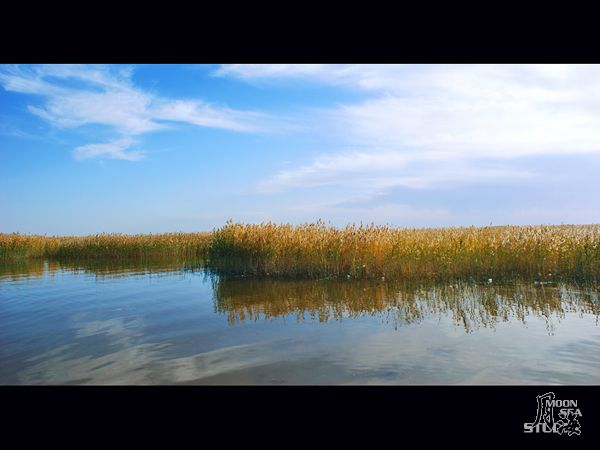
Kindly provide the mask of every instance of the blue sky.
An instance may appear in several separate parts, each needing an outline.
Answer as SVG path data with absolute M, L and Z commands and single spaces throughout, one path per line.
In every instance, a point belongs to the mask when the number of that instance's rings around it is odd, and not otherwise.
M 227 221 L 302 223 L 320 218 L 339 226 L 354 222 L 372 222 L 405 227 L 503 224 L 600 223 L 600 66 L 526 65 L 413 65 L 182 65 L 90 66 L 53 65 L 49 66 L 0 66 L 0 231 L 48 234 L 130 233 L 209 230 Z

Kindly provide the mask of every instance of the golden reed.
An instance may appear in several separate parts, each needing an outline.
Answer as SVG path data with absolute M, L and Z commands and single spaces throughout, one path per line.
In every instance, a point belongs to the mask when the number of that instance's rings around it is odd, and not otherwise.
M 216 273 L 262 277 L 375 279 L 458 279 L 472 277 L 477 279 L 531 277 L 541 280 L 559 278 L 578 278 L 596 280 L 600 274 L 600 225 L 514 226 L 408 229 L 371 225 L 349 225 L 343 228 L 328 226 L 322 221 L 297 226 L 268 223 L 256 224 L 229 223 L 211 233 L 178 233 L 135 235 L 105 234 L 83 237 L 51 237 L 0 233 L 0 262 L 29 258 L 63 259 L 70 258 L 149 258 L 171 256 L 186 258 L 202 258 Z
M 600 273 L 600 225 L 511 226 L 453 228 L 405 229 L 371 225 L 350 225 L 340 229 L 328 226 L 322 220 L 315 223 L 296 226 L 267 223 L 253 225 L 228 222 L 225 226 L 215 231 L 208 249 L 208 260 L 211 267 L 223 274 L 317 278 L 412 279 L 458 279 L 466 277 L 495 278 L 537 277 L 541 279 L 557 277 L 596 279 Z
M 0 260 L 11 260 L 37 258 L 61 259 L 65 258 L 90 259 L 149 258 L 171 256 L 186 258 L 204 257 L 211 238 L 211 233 L 177 233 L 126 235 L 120 234 L 100 234 L 82 237 L 51 237 L 35 235 L 22 235 L 16 234 L 0 234 Z

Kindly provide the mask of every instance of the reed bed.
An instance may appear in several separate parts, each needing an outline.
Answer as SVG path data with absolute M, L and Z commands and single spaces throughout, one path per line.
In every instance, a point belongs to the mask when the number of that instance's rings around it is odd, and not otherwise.
M 13 261 L 21 259 L 33 259 L 38 258 L 61 259 L 149 259 L 161 257 L 204 258 L 211 238 L 211 233 L 177 233 L 126 235 L 120 234 L 100 234 L 82 237 L 53 237 L 15 234 L 0 234 L 0 261 Z
M 83 237 L 53 237 L 13 234 L 0 234 L 0 261 L 42 258 L 51 259 L 149 259 L 167 256 L 203 260 L 209 268 L 220 275 L 239 275 L 253 277 L 412 280 L 472 279 L 481 280 L 529 277 L 541 281 L 565 279 L 598 280 L 600 273 L 600 225 L 519 226 L 407 229 L 384 226 L 355 224 L 340 228 L 329 226 L 322 221 L 297 226 L 269 223 L 245 224 L 229 222 L 210 233 L 178 233 L 135 235 L 105 234 Z
M 600 272 L 600 225 L 520 226 L 501 226 L 457 228 L 404 229 L 372 225 L 350 225 L 340 229 L 328 226 L 322 220 L 315 223 L 297 226 L 266 223 L 255 225 L 228 222 L 225 226 L 215 231 L 208 252 L 209 265 L 217 272 L 223 274 L 301 278 L 396 279 L 413 279 L 426 280 L 475 278 L 481 280 L 530 277 L 542 280 L 562 278 L 596 280 Z

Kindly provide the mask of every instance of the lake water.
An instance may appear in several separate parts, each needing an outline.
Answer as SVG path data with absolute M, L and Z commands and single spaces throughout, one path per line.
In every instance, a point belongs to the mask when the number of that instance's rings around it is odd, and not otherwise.
M 555 284 L 512 283 L 507 285 L 466 283 L 418 285 L 348 280 L 286 281 L 217 278 L 200 269 L 175 263 L 161 263 L 130 265 L 40 262 L 0 267 L 0 384 L 600 384 L 600 302 L 594 286 Z

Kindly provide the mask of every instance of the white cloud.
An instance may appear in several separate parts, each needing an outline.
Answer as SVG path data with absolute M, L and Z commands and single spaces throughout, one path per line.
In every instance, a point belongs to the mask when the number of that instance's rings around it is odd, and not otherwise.
M 232 76 L 244 79 L 252 79 L 270 77 L 270 78 L 279 77 L 288 77 L 292 76 L 305 77 L 315 77 L 320 78 L 327 73 L 331 73 L 331 68 L 334 66 L 329 66 L 317 64 L 228 64 L 222 66 L 215 71 L 214 75 L 219 76 Z
M 536 65 L 479 66 L 333 65 L 227 65 L 216 73 L 248 79 L 268 79 L 296 78 L 361 89 L 372 93 L 371 98 L 359 103 L 343 104 L 335 108 L 321 111 L 316 122 L 325 124 L 323 128 L 332 126 L 348 145 L 364 145 L 376 151 L 386 147 L 402 151 L 415 150 L 466 156 L 506 158 L 536 154 L 600 153 L 600 66 Z
M 198 100 L 176 100 L 164 98 L 135 86 L 131 78 L 132 68 L 95 66 L 50 65 L 29 67 L 9 66 L 0 66 L 0 84 L 8 91 L 34 95 L 42 98 L 41 104 L 30 105 L 28 109 L 33 114 L 60 128 L 73 128 L 91 124 L 107 126 L 125 138 L 167 128 L 171 122 L 185 123 L 198 126 L 245 132 L 266 131 L 269 126 L 270 117 L 256 112 L 235 110 L 221 105 L 214 105 Z M 138 158 L 129 153 L 112 153 L 108 150 L 114 147 L 114 142 L 107 144 L 91 144 L 86 152 L 75 151 L 74 154 L 118 155 L 119 159 L 133 160 Z
M 186 122 L 192 124 L 205 127 L 219 128 L 242 132 L 247 132 L 260 131 L 266 129 L 264 123 L 268 119 L 266 115 L 256 112 L 244 112 L 238 111 L 225 107 L 215 107 L 205 103 L 197 101 L 188 101 L 178 100 L 174 101 L 164 102 L 155 108 L 153 112 L 154 117 L 161 120 Z
M 564 105 L 549 101 L 535 101 L 523 94 L 515 98 L 495 98 L 486 100 L 449 96 L 407 98 L 387 96 L 352 105 L 345 105 L 333 110 L 323 112 L 325 119 L 334 124 L 335 130 L 348 145 L 376 146 L 401 151 L 416 151 L 443 159 L 492 157 L 501 159 L 535 155 L 600 153 L 600 114 L 595 114 L 570 104 Z
M 397 65 L 346 65 L 340 64 L 336 65 L 314 64 L 230 64 L 223 65 L 214 72 L 215 76 L 227 76 L 239 78 L 248 81 L 275 79 L 301 79 L 337 85 L 343 85 L 357 87 L 364 89 L 388 89 L 406 69 L 407 66 Z
M 447 186 L 448 184 L 505 182 L 526 179 L 535 176 L 535 172 L 530 169 L 513 168 L 500 164 L 487 165 L 480 162 L 447 158 L 445 153 L 440 157 L 434 153 L 405 152 L 384 150 L 370 152 L 344 152 L 321 157 L 309 164 L 279 172 L 259 184 L 258 189 L 263 192 L 276 192 L 294 188 L 302 188 L 337 185 L 362 189 L 363 194 L 368 196 L 386 191 L 395 187 L 403 187 L 413 189 L 427 189 Z
M 142 151 L 125 151 L 136 142 L 129 138 L 122 139 L 102 144 L 89 144 L 77 147 L 73 150 L 73 155 L 76 160 L 82 160 L 96 158 L 102 158 L 117 159 L 129 161 L 137 161 L 145 157 Z
M 308 187 L 335 184 L 350 177 L 355 182 L 366 174 L 376 172 L 383 173 L 401 169 L 405 166 L 408 159 L 406 155 L 391 152 L 371 153 L 350 152 L 319 157 L 311 164 L 294 169 L 282 171 L 260 185 L 260 189 L 264 191 L 275 191 L 291 187 Z
M 523 158 L 568 155 L 600 154 L 600 66 L 538 65 L 473 66 L 387 65 L 226 65 L 217 70 L 217 75 L 266 82 L 283 79 L 316 82 L 365 93 L 366 100 L 345 103 L 314 112 L 314 128 L 338 145 L 338 149 L 299 166 L 281 171 L 259 185 L 261 190 L 274 191 L 297 187 L 335 184 L 347 187 L 363 182 L 365 192 L 388 189 L 395 186 L 414 188 L 445 187 L 459 183 L 507 182 L 532 176 L 537 170 L 522 164 Z
M 132 92 L 78 92 L 68 95 L 50 98 L 43 107 L 30 106 L 29 111 L 58 127 L 65 128 L 76 127 L 88 124 L 99 124 L 109 126 L 124 134 L 135 135 L 163 128 L 165 126 L 155 122 L 147 110 L 150 100 L 143 94 Z

